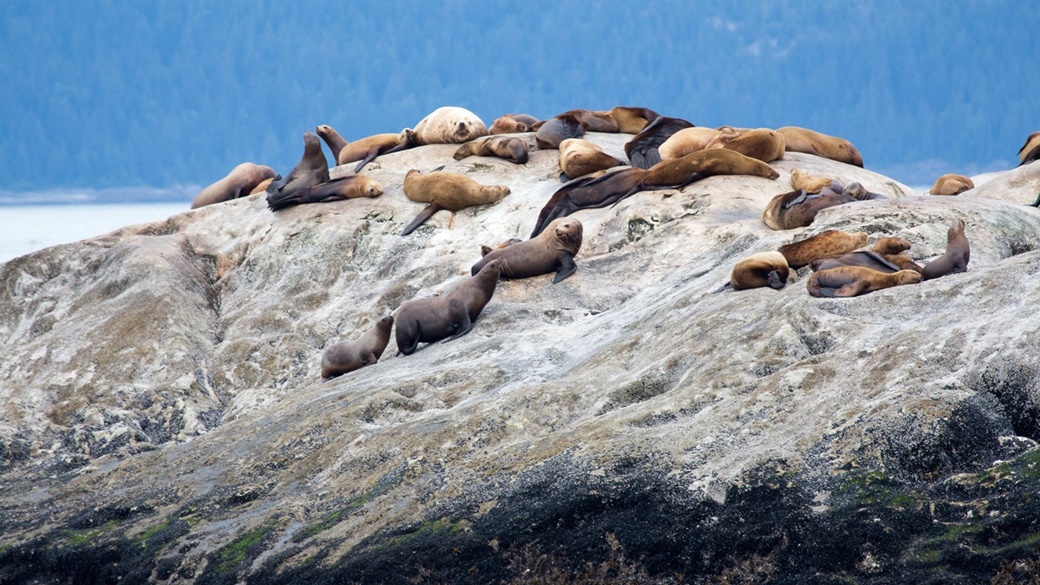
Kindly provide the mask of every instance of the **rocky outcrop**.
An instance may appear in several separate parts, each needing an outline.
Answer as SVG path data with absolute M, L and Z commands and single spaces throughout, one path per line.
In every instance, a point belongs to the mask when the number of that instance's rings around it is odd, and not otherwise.
M 443 293 L 468 274 L 483 245 L 528 235 L 543 204 L 559 186 L 556 151 L 533 151 L 526 166 L 483 157 L 453 161 L 454 145 L 430 145 L 379 158 L 364 171 L 385 186 L 381 197 L 295 207 L 273 214 L 256 195 L 14 259 L 0 267 L 0 530 L 0 581 L 205 583 L 602 582 L 977 582 L 996 577 L 1012 584 L 1039 564 L 1036 506 L 1040 395 L 1039 331 L 1027 304 L 1040 293 L 1040 213 L 1013 197 L 927 197 L 871 171 L 796 152 L 773 164 L 781 178 L 714 177 L 677 190 L 638 193 L 612 208 L 577 211 L 585 236 L 574 276 L 551 286 L 552 275 L 501 283 L 470 334 L 399 357 L 392 341 L 379 363 L 326 382 L 319 377 L 322 348 L 357 336 L 409 299 Z M 943 254 L 948 227 L 963 218 L 972 253 L 968 272 L 849 299 L 809 297 L 806 268 L 783 289 L 716 292 L 737 260 L 831 228 L 907 238 L 919 263 Z M 892 199 L 851 203 L 823 210 L 810 227 L 778 232 L 762 224 L 761 211 L 773 196 L 787 191 L 793 168 L 861 184 Z M 405 171 L 443 165 L 485 184 L 508 184 L 512 194 L 492 205 L 436 215 L 409 237 L 396 235 L 422 209 L 401 191 Z M 621 158 L 626 135 L 589 134 L 608 153 Z

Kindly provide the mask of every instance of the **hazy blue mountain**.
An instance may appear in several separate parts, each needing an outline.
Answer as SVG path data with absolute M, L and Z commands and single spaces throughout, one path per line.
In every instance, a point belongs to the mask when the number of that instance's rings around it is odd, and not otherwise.
M 0 163 L 6 190 L 209 184 L 245 160 L 269 165 L 285 173 L 300 159 L 303 132 L 328 123 L 350 139 L 410 126 L 441 104 L 468 107 L 488 122 L 504 112 L 524 112 L 545 118 L 568 109 L 639 105 L 704 126 L 804 126 L 849 138 L 860 148 L 867 166 L 912 184 L 929 183 L 940 172 L 968 173 L 1015 166 L 1017 151 L 1028 134 L 1040 128 L 1036 98 L 1040 93 L 1040 3 L 1019 1 L 733 2 L 420 2 L 138 1 L 34 2 L 16 0 L 0 3 Z

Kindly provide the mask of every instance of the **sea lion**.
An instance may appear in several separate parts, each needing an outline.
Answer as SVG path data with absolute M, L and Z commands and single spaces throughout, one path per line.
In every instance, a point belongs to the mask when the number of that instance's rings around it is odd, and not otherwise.
M 1018 154 L 1020 161 L 1020 166 L 1033 162 L 1040 159 L 1040 131 L 1030 133 Z
M 810 294 L 815 297 L 850 297 L 871 292 L 885 288 L 903 285 L 920 283 L 923 277 L 920 273 L 910 270 L 902 270 L 891 274 L 860 266 L 843 266 L 814 272 L 807 282 L 807 288 Z
M 831 186 L 834 181 L 830 178 L 815 176 L 796 168 L 791 171 L 790 181 L 793 190 L 802 190 L 809 194 L 819 194 L 825 188 Z
M 859 152 L 851 142 L 845 139 L 828 135 L 804 128 L 790 126 L 776 129 L 784 137 L 786 151 L 812 154 L 863 168 L 863 161 Z
M 565 184 L 557 190 L 541 210 L 531 235 L 531 239 L 540 234 L 544 228 L 557 218 L 564 217 L 580 209 L 602 208 L 615 203 L 628 193 L 645 175 L 648 171 L 628 166 L 612 169 L 598 176 L 594 174 L 575 179 Z
M 974 184 L 972 180 L 964 175 L 956 174 L 944 174 L 937 178 L 935 182 L 928 192 L 932 195 L 953 196 L 974 188 Z
M 454 155 L 454 160 L 460 160 L 469 156 L 491 156 L 500 158 L 516 164 L 526 164 L 529 156 L 527 142 L 517 137 L 493 136 L 487 136 L 465 143 L 457 149 Z
M 818 259 L 840 256 L 866 245 L 868 241 L 868 235 L 864 232 L 857 232 L 849 233 L 838 230 L 827 230 L 821 233 L 806 239 L 781 246 L 777 251 L 784 256 L 789 267 L 796 270 L 808 265 Z
M 223 178 L 201 190 L 193 199 L 191 209 L 239 198 L 253 193 L 263 182 L 272 180 L 278 174 L 270 167 L 247 162 L 238 165 Z
M 432 343 L 446 338 L 450 341 L 468 333 L 482 311 L 493 295 L 503 264 L 503 260 L 495 260 L 487 263 L 476 275 L 466 278 L 447 293 L 439 296 L 408 301 L 399 309 L 396 321 L 395 335 L 399 353 L 409 355 L 414 352 L 420 342 Z
M 901 271 L 900 267 L 889 261 L 882 255 L 871 250 L 856 250 L 839 256 L 815 259 L 810 263 L 814 272 L 847 266 L 855 266 L 868 268 L 889 274 Z
M 780 174 L 767 164 L 728 149 L 711 149 L 698 151 L 677 159 L 662 161 L 650 168 L 642 180 L 617 201 L 624 199 L 638 191 L 674 188 L 680 188 L 695 181 L 712 176 L 723 175 L 744 175 L 757 176 L 769 179 L 776 179 Z
M 544 150 L 557 149 L 562 141 L 569 138 L 580 138 L 584 136 L 585 128 L 578 118 L 570 114 L 562 114 L 546 121 L 536 131 L 536 142 L 539 148 Z
M 739 290 L 764 287 L 768 287 L 778 290 L 786 285 L 789 274 L 789 267 L 784 255 L 775 251 L 771 251 L 752 255 L 738 262 L 731 271 L 730 284 L 734 289 Z
M 412 168 L 405 176 L 403 188 L 405 194 L 410 200 L 429 204 L 399 235 L 408 235 L 435 213 L 442 209 L 456 212 L 467 207 L 492 203 L 501 199 L 510 193 L 509 187 L 504 185 L 496 186 L 483 185 L 462 174 L 437 170 L 432 172 L 424 173 Z
M 704 149 L 723 148 L 738 152 L 750 158 L 756 159 L 766 163 L 781 159 L 785 151 L 785 138 L 777 132 L 766 128 L 739 130 L 729 126 L 720 127 L 717 135 L 706 145 Z
M 584 126 L 586 131 L 594 132 L 617 133 L 620 131 L 620 124 L 608 112 L 598 111 L 592 111 L 585 109 L 574 109 L 560 115 L 572 115 Z
M 626 164 L 624 162 L 606 153 L 597 145 L 587 140 L 581 139 L 565 139 L 558 144 L 559 152 L 559 164 L 563 174 L 572 179 L 586 174 Z
M 661 116 L 652 110 L 644 107 L 635 107 L 617 106 L 606 112 L 618 123 L 620 133 L 637 134 L 643 130 L 650 123 Z
M 500 134 L 521 133 L 533 131 L 533 125 L 539 121 L 532 116 L 525 114 L 507 114 L 496 118 L 489 129 L 489 134 L 494 135 Z
M 929 280 L 952 274 L 966 271 L 970 258 L 970 246 L 965 234 L 965 222 L 959 218 L 949 228 L 947 238 L 947 246 L 944 255 L 926 264 L 921 271 L 924 280 Z
M 825 208 L 856 201 L 854 197 L 841 193 L 808 194 L 804 191 L 798 190 L 776 195 L 767 205 L 762 214 L 762 220 L 766 225 L 775 230 L 793 229 L 799 227 L 806 227 L 812 223 L 819 211 Z
M 675 159 L 704 149 L 720 132 L 716 129 L 704 127 L 691 127 L 680 130 L 672 135 L 658 147 L 659 156 L 662 161 Z
M 268 200 L 277 199 L 288 196 L 297 191 L 318 185 L 329 181 L 329 172 L 328 163 L 321 147 L 321 142 L 316 134 L 309 132 L 304 132 L 305 149 L 300 161 L 285 178 L 276 177 L 274 181 L 268 185 L 266 191 Z
M 333 160 L 338 160 L 338 156 L 342 149 L 348 145 L 348 141 L 339 134 L 335 129 L 328 125 L 317 125 L 314 132 L 322 139 L 329 148 L 331 152 Z
M 482 120 L 469 110 L 459 107 L 442 107 L 435 110 L 425 117 L 415 126 L 414 131 L 417 145 L 463 143 L 467 142 L 488 134 L 488 130 Z
M 490 253 L 495 250 L 504 248 L 514 244 L 524 241 L 519 238 L 511 238 L 500 243 L 494 248 L 486 245 L 481 245 L 481 255 L 482 257 L 486 256 Z
M 353 171 L 357 174 L 365 166 L 379 155 L 398 151 L 417 146 L 417 139 L 413 130 L 406 129 L 399 133 L 383 133 L 370 136 L 349 143 L 330 126 L 326 125 L 321 125 L 315 128 L 317 133 L 323 139 L 333 152 L 337 165 L 343 165 L 353 162 L 360 161 Z
M 287 193 L 268 194 L 267 198 L 268 206 L 274 212 L 294 205 L 313 203 L 323 203 L 340 200 L 365 197 L 373 198 L 383 194 L 383 186 L 373 178 L 362 175 L 349 175 L 314 186 Z
M 873 251 L 883 255 L 889 255 L 900 254 L 907 251 L 911 248 L 911 244 L 907 239 L 896 237 L 882 237 L 873 244 L 872 249 Z
M 634 167 L 648 169 L 661 161 L 659 147 L 671 136 L 682 129 L 693 127 L 693 124 L 683 119 L 660 116 L 648 124 L 625 145 L 625 152 Z
M 356 339 L 350 342 L 340 342 L 326 348 L 322 355 L 321 366 L 321 377 L 326 380 L 358 369 L 376 363 L 388 344 L 394 320 L 392 316 L 385 316 L 377 322 L 375 326 Z
M 500 277 L 510 279 L 532 277 L 553 272 L 557 273 L 551 284 L 559 283 L 574 273 L 577 269 L 574 259 L 582 244 L 583 226 L 579 220 L 571 218 L 558 218 L 548 225 L 546 229 L 532 239 L 493 250 L 471 267 L 471 274 L 477 274 L 487 263 L 500 259 L 504 262 Z

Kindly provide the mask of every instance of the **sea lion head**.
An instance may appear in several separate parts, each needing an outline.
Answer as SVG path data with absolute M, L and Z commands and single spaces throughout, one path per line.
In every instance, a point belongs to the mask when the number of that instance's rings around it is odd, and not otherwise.
M 559 242 L 573 254 L 577 254 L 581 246 L 583 238 L 583 225 L 577 219 L 571 218 L 561 218 L 554 221 L 553 233 Z
M 529 153 L 523 141 L 517 138 L 510 138 L 506 143 L 510 155 L 510 159 L 514 161 L 518 164 L 527 164 Z
M 923 279 L 922 273 L 912 270 L 901 270 L 893 274 L 899 285 L 916 284 L 921 283 Z
M 379 182 L 369 177 L 364 177 L 362 184 L 359 190 L 365 197 L 373 198 L 383 194 L 383 187 Z

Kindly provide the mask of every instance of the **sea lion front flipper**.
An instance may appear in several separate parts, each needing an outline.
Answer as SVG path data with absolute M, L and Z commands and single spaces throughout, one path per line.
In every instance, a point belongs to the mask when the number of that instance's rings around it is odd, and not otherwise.
M 577 267 L 572 254 L 566 253 L 561 256 L 558 269 L 555 277 L 552 282 L 552 284 L 558 283 L 575 273 Z
M 770 287 L 777 290 L 782 289 L 786 285 L 786 281 L 781 280 L 777 270 L 771 270 L 768 274 L 768 283 Z
M 359 173 L 363 167 L 373 160 L 379 155 L 379 151 L 378 147 L 374 147 L 368 151 L 363 159 L 359 163 L 355 168 L 354 173 Z
M 560 182 L 565 183 L 571 180 L 571 179 L 565 172 L 561 171 L 559 176 Z
M 470 320 L 468 311 L 464 310 L 462 312 L 462 318 L 459 323 L 456 324 L 458 331 L 453 335 L 444 340 L 445 343 L 452 341 L 468 333 L 472 330 L 472 321 Z
M 431 203 L 419 213 L 413 221 L 404 228 L 400 235 L 404 236 L 408 235 L 418 227 L 424 223 L 433 215 L 443 207 L 436 203 Z

